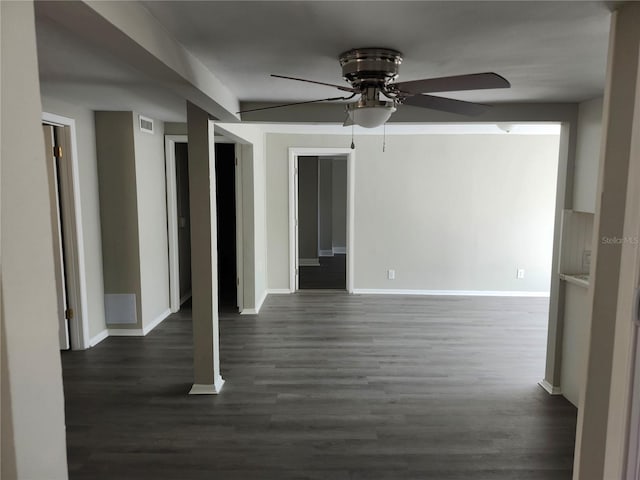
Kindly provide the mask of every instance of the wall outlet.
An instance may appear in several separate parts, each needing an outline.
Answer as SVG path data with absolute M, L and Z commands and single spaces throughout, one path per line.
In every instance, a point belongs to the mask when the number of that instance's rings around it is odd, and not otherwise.
M 395 270 L 391 269 L 390 268 L 387 272 L 387 276 L 389 280 L 394 280 L 395 278 Z
M 517 274 L 516 278 L 519 279 L 524 279 L 525 275 L 525 270 L 523 269 L 517 269 Z
M 582 256 L 582 271 L 584 272 L 588 272 L 590 271 L 591 259 L 591 250 L 584 250 Z

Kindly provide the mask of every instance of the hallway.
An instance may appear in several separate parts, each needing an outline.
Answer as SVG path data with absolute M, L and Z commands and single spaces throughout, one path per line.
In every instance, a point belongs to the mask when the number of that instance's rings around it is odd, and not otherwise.
M 560 396 L 551 397 L 537 385 L 544 372 L 547 298 L 356 296 L 334 293 L 301 293 L 294 295 L 269 296 L 259 316 L 220 315 L 221 365 L 226 384 L 220 396 L 187 396 L 192 376 L 192 336 L 189 310 L 172 316 L 144 338 L 111 337 L 89 351 L 62 352 L 70 479 L 168 479 L 281 480 L 297 478 L 391 480 L 503 479 L 570 480 L 577 409 Z

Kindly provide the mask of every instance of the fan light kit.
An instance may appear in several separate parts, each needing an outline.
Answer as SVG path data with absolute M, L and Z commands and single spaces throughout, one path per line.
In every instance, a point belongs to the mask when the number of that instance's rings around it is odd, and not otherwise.
M 347 116 L 344 126 L 356 124 L 366 128 L 373 128 L 385 124 L 400 105 L 408 105 L 464 115 L 478 115 L 486 111 L 489 107 L 485 105 L 425 94 L 437 92 L 505 88 L 509 88 L 510 84 L 504 77 L 492 72 L 471 74 L 400 82 L 395 82 L 399 74 L 399 67 L 402 62 L 402 54 L 396 50 L 385 48 L 360 48 L 347 51 L 339 56 L 343 77 L 351 86 L 340 85 L 280 75 L 270 75 L 274 77 L 334 87 L 343 92 L 351 93 L 350 96 L 336 97 L 244 110 L 239 113 L 327 101 L 349 100 L 359 95 L 359 99 L 355 102 L 346 104 Z

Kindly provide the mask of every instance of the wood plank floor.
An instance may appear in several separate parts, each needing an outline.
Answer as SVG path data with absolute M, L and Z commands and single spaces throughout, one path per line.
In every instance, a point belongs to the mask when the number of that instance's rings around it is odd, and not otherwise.
M 577 409 L 561 397 L 548 396 L 536 383 L 543 377 L 547 299 L 447 297 L 357 296 L 335 293 L 302 293 L 294 295 L 269 296 L 259 316 L 221 315 L 221 364 L 226 384 L 220 396 L 187 396 L 192 374 L 191 326 L 188 310 L 172 316 L 145 338 L 110 337 L 89 351 L 62 353 L 70 479 L 204 479 L 249 480 L 256 479 L 397 480 L 425 479 L 524 480 L 570 480 Z

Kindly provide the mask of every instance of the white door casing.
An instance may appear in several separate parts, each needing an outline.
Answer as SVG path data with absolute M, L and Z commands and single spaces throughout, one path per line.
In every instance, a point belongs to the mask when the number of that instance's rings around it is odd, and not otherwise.
M 61 226 L 63 234 L 65 258 L 64 266 L 66 281 L 68 306 L 72 313 L 68 323 L 70 348 L 74 350 L 82 350 L 90 347 L 87 304 L 87 291 L 86 270 L 84 252 L 84 241 L 82 227 L 82 206 L 80 198 L 80 188 L 75 120 L 47 112 L 42 112 L 42 123 L 60 128 L 58 142 L 62 149 L 62 160 L 59 168 L 60 206 L 63 222 Z
M 296 292 L 299 286 L 298 204 L 298 156 L 331 156 L 346 155 L 347 159 L 347 233 L 346 237 L 347 249 L 346 282 L 347 292 L 353 294 L 354 284 L 354 215 L 355 201 L 354 189 L 355 181 L 355 150 L 347 148 L 313 148 L 291 147 L 289 151 L 289 274 L 289 289 L 291 293 Z

